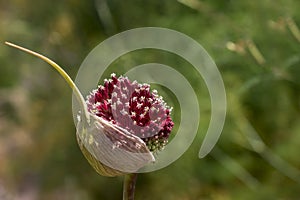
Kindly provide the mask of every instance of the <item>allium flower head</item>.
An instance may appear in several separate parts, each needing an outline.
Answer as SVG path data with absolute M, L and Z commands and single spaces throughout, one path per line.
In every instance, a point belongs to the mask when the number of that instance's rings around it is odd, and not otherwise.
M 140 84 L 135 81 L 131 82 L 128 78 L 122 76 L 118 77 L 113 73 L 110 79 L 104 80 L 104 84 L 100 86 L 89 94 L 86 99 L 87 112 L 91 115 L 89 120 L 81 119 L 81 115 L 79 115 L 77 129 L 77 137 L 80 148 L 87 159 L 97 172 L 102 175 L 109 176 L 114 176 L 136 172 L 141 168 L 150 162 L 156 161 L 153 154 L 163 149 L 167 143 L 169 136 L 174 124 L 170 116 L 171 109 L 167 106 L 162 97 L 157 94 L 157 91 L 150 91 L 150 85 L 146 84 Z
M 156 90 L 150 92 L 150 85 L 146 84 L 140 84 L 135 81 L 131 82 L 127 77 L 117 77 L 114 73 L 109 80 L 105 79 L 104 85 L 101 85 L 88 96 L 86 101 L 89 112 L 98 116 L 126 130 L 130 133 L 142 139 L 146 144 L 151 152 L 155 152 L 162 149 L 168 141 L 169 136 L 174 124 L 170 116 L 171 109 L 167 106 L 162 97 L 158 95 Z

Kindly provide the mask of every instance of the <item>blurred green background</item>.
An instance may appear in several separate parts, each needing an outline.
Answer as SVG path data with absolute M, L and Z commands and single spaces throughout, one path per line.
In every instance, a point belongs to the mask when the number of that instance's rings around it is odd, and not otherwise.
M 300 198 L 300 160 L 299 156 L 300 138 L 300 34 L 300 0 L 255 0 L 251 1 L 183 0 L 146 1 L 136 0 L 123 1 L 119 0 L 68 0 L 64 1 L 0 0 L 0 172 L 0 199 L 30 200 L 41 199 L 77 200 L 122 199 L 122 177 L 112 178 L 101 177 L 90 167 L 77 146 L 71 108 L 71 91 L 61 77 L 45 63 L 38 59 L 4 45 L 4 41 L 11 41 L 47 55 L 61 65 L 68 73 L 74 79 L 82 61 L 92 49 L 102 41 L 119 32 L 137 27 L 152 26 L 170 28 L 186 34 L 202 44 L 215 61 L 222 75 L 226 89 L 228 104 L 227 117 L 222 135 L 216 147 L 206 158 L 198 159 L 198 152 L 202 139 L 207 129 L 210 117 L 210 104 L 209 95 L 201 76 L 196 74 L 184 60 L 173 54 L 152 50 L 137 51 L 119 58 L 109 70 L 122 74 L 135 65 L 151 62 L 163 63 L 178 69 L 190 82 L 197 93 L 201 110 L 201 118 L 199 132 L 191 147 L 180 159 L 164 169 L 151 173 L 139 175 L 136 193 L 136 199 L 188 200 L 271 199 L 291 200 Z M 166 99 L 172 104 L 172 96 L 166 95 Z M 176 109 L 174 114 L 177 122 Z

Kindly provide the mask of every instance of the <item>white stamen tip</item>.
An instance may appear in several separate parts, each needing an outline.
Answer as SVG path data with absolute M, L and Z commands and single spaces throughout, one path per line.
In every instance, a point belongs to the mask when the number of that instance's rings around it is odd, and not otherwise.
M 115 103 L 111 105 L 111 108 L 114 110 L 116 110 L 116 104 Z
M 133 111 L 131 114 L 132 117 L 135 117 L 136 115 L 135 111 L 134 113 Z
M 123 115 L 127 115 L 128 114 L 127 111 L 126 111 L 123 109 L 119 112 Z
M 146 100 L 145 99 L 144 95 L 143 97 L 142 95 L 139 100 L 142 101 Z
M 137 108 L 140 109 L 142 107 L 143 103 L 137 103 Z
M 122 98 L 126 99 L 127 97 L 127 95 L 123 93 L 122 92 L 122 96 L 121 94 Z
M 103 90 L 104 88 L 105 87 L 101 85 L 100 84 L 99 89 Z
M 118 97 L 117 101 L 117 105 L 121 105 L 122 103 Z
M 112 95 L 112 97 L 117 97 L 117 93 L 115 92 L 113 92 Z

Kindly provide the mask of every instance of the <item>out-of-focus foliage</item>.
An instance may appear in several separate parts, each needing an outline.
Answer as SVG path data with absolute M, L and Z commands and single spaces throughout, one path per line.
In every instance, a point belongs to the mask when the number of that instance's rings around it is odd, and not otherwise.
M 217 146 L 210 155 L 201 160 L 197 157 L 202 138 L 206 131 L 210 117 L 210 105 L 209 96 L 201 76 L 195 75 L 186 62 L 174 55 L 154 50 L 145 50 L 122 57 L 114 63 L 111 70 L 122 74 L 132 66 L 149 62 L 163 63 L 176 68 L 188 78 L 197 92 L 201 109 L 201 118 L 198 136 L 192 146 L 181 158 L 171 165 L 159 171 L 140 175 L 137 184 L 136 198 L 148 200 L 157 199 L 214 199 L 218 200 L 237 199 L 300 199 L 300 161 L 299 157 L 300 135 L 300 33 L 297 27 L 300 23 L 300 2 L 296 0 L 281 0 L 277 1 L 259 0 L 248 1 L 186 0 L 142 1 L 100 0 L 90 1 L 70 0 L 64 1 L 0 0 L 0 180 L 0 199 L 41 199 L 82 200 L 105 199 L 121 199 L 122 179 L 101 177 L 88 165 L 77 145 L 71 111 L 71 92 L 63 80 L 48 65 L 33 57 L 12 49 L 4 45 L 4 41 L 11 41 L 45 54 L 56 61 L 74 78 L 81 63 L 90 50 L 103 40 L 116 33 L 133 28 L 147 26 L 156 26 L 170 28 L 185 33 L 199 42 L 211 55 L 218 66 L 224 80 L 228 99 L 228 109 L 225 127 Z

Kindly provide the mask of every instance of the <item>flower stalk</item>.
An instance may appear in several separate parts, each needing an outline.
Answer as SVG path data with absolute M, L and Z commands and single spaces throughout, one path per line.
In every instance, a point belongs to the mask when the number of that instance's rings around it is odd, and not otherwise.
M 135 188 L 137 177 L 137 173 L 131 173 L 133 174 L 128 174 L 124 175 L 123 192 L 123 200 L 134 200 Z

